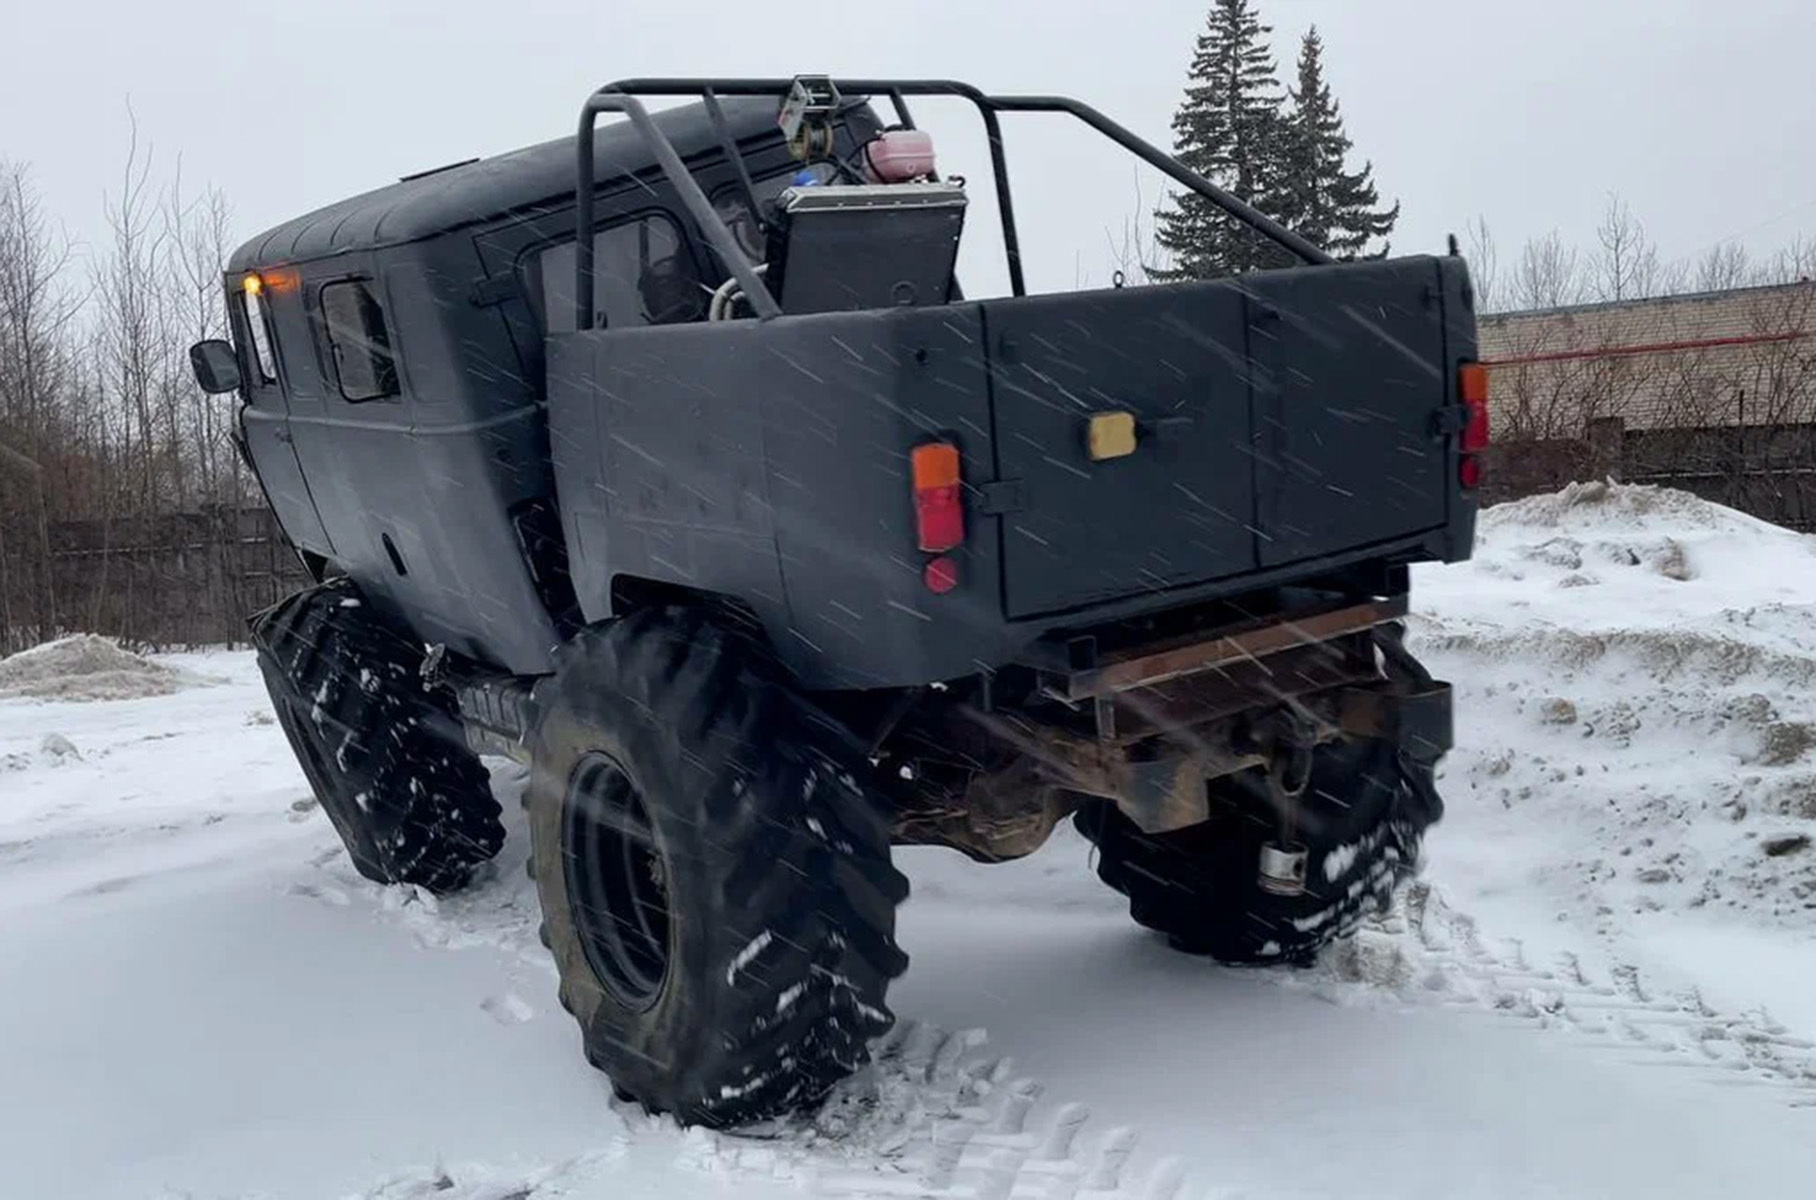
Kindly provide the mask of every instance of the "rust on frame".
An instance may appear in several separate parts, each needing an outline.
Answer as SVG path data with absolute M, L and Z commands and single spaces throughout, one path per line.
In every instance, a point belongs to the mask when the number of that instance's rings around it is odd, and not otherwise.
M 1065 675 L 1058 693 L 1073 703 L 1156 685 L 1175 678 L 1245 662 L 1252 662 L 1296 647 L 1320 644 L 1403 618 L 1408 612 L 1407 598 L 1400 596 L 1273 621 L 1264 625 L 1118 659 L 1112 658 L 1097 668 Z

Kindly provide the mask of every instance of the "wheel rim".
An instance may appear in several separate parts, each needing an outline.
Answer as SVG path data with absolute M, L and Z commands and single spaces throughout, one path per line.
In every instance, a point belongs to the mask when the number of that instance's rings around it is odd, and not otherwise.
M 608 756 L 588 755 L 572 773 L 564 808 L 562 844 L 568 894 L 576 932 L 593 972 L 623 1005 L 641 1011 L 653 1005 L 666 983 L 671 955 L 667 863 L 641 794 L 623 768 Z

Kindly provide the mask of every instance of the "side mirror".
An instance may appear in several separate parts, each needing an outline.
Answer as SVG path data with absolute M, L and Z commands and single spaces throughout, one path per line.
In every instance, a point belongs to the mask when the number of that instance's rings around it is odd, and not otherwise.
M 198 384 L 204 392 L 213 395 L 234 391 L 241 386 L 241 378 L 237 357 L 230 343 L 219 339 L 211 339 L 192 344 L 189 353 L 192 369 Z

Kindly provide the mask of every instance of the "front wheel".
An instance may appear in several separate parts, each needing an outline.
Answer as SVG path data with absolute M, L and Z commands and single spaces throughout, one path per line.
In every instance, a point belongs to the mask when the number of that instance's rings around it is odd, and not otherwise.
M 444 695 L 425 691 L 418 672 L 422 649 L 380 623 L 351 580 L 337 579 L 293 595 L 254 622 L 257 657 L 277 718 L 320 805 L 338 832 L 358 873 L 380 884 L 415 884 L 439 893 L 457 890 L 500 849 L 506 836 L 485 767 L 468 747 L 453 707 Z
M 868 1059 L 868 1042 L 891 1027 L 885 989 L 907 964 L 894 939 L 895 908 L 907 893 L 907 881 L 889 863 L 889 821 L 831 735 L 815 723 L 759 647 L 690 610 L 641 612 L 583 634 L 563 650 L 556 676 L 538 690 L 529 791 L 532 861 L 544 915 L 543 935 L 559 967 L 562 1002 L 579 1023 L 588 1060 L 607 1074 L 619 1094 L 690 1124 L 724 1127 L 772 1117 L 812 1104 Z

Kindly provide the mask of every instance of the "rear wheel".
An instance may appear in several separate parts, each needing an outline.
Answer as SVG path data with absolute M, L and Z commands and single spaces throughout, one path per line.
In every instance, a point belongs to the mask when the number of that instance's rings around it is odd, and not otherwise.
M 1414 872 L 1424 831 L 1441 814 L 1434 789 L 1410 773 L 1430 768 L 1407 761 L 1386 741 L 1328 743 L 1315 752 L 1309 782 L 1301 799 L 1298 838 L 1310 852 L 1305 889 L 1300 895 L 1279 895 L 1261 887 L 1259 867 L 1263 848 L 1274 839 L 1278 824 L 1258 790 L 1226 783 L 1217 790 L 1212 820 L 1174 833 L 1146 834 L 1111 804 L 1099 802 L 1079 811 L 1075 823 L 1099 850 L 1097 870 L 1103 881 L 1129 899 L 1131 915 L 1140 924 L 1166 935 L 1176 948 L 1234 964 L 1305 963 L 1330 942 L 1353 931 L 1369 915 L 1390 906 L 1395 888 Z
M 381 625 L 350 580 L 336 579 L 290 597 L 257 621 L 253 630 L 260 667 L 278 719 L 321 806 L 334 825 L 360 874 L 376 882 L 416 884 L 441 893 L 463 886 L 478 865 L 495 856 L 505 836 L 486 770 L 466 745 L 459 721 L 443 698 L 424 691 L 418 672 L 420 648 Z
M 836 737 L 799 703 L 761 648 L 692 610 L 639 612 L 581 636 L 563 650 L 557 674 L 538 690 L 530 789 L 531 861 L 543 908 L 543 935 L 559 967 L 562 1002 L 579 1023 L 588 1060 L 608 1074 L 618 1095 L 688 1122 L 723 1127 L 771 1117 L 814 1103 L 868 1058 L 868 1041 L 890 1028 L 885 989 L 907 964 L 894 939 L 895 907 L 907 894 L 907 881 L 890 865 L 888 820 Z

